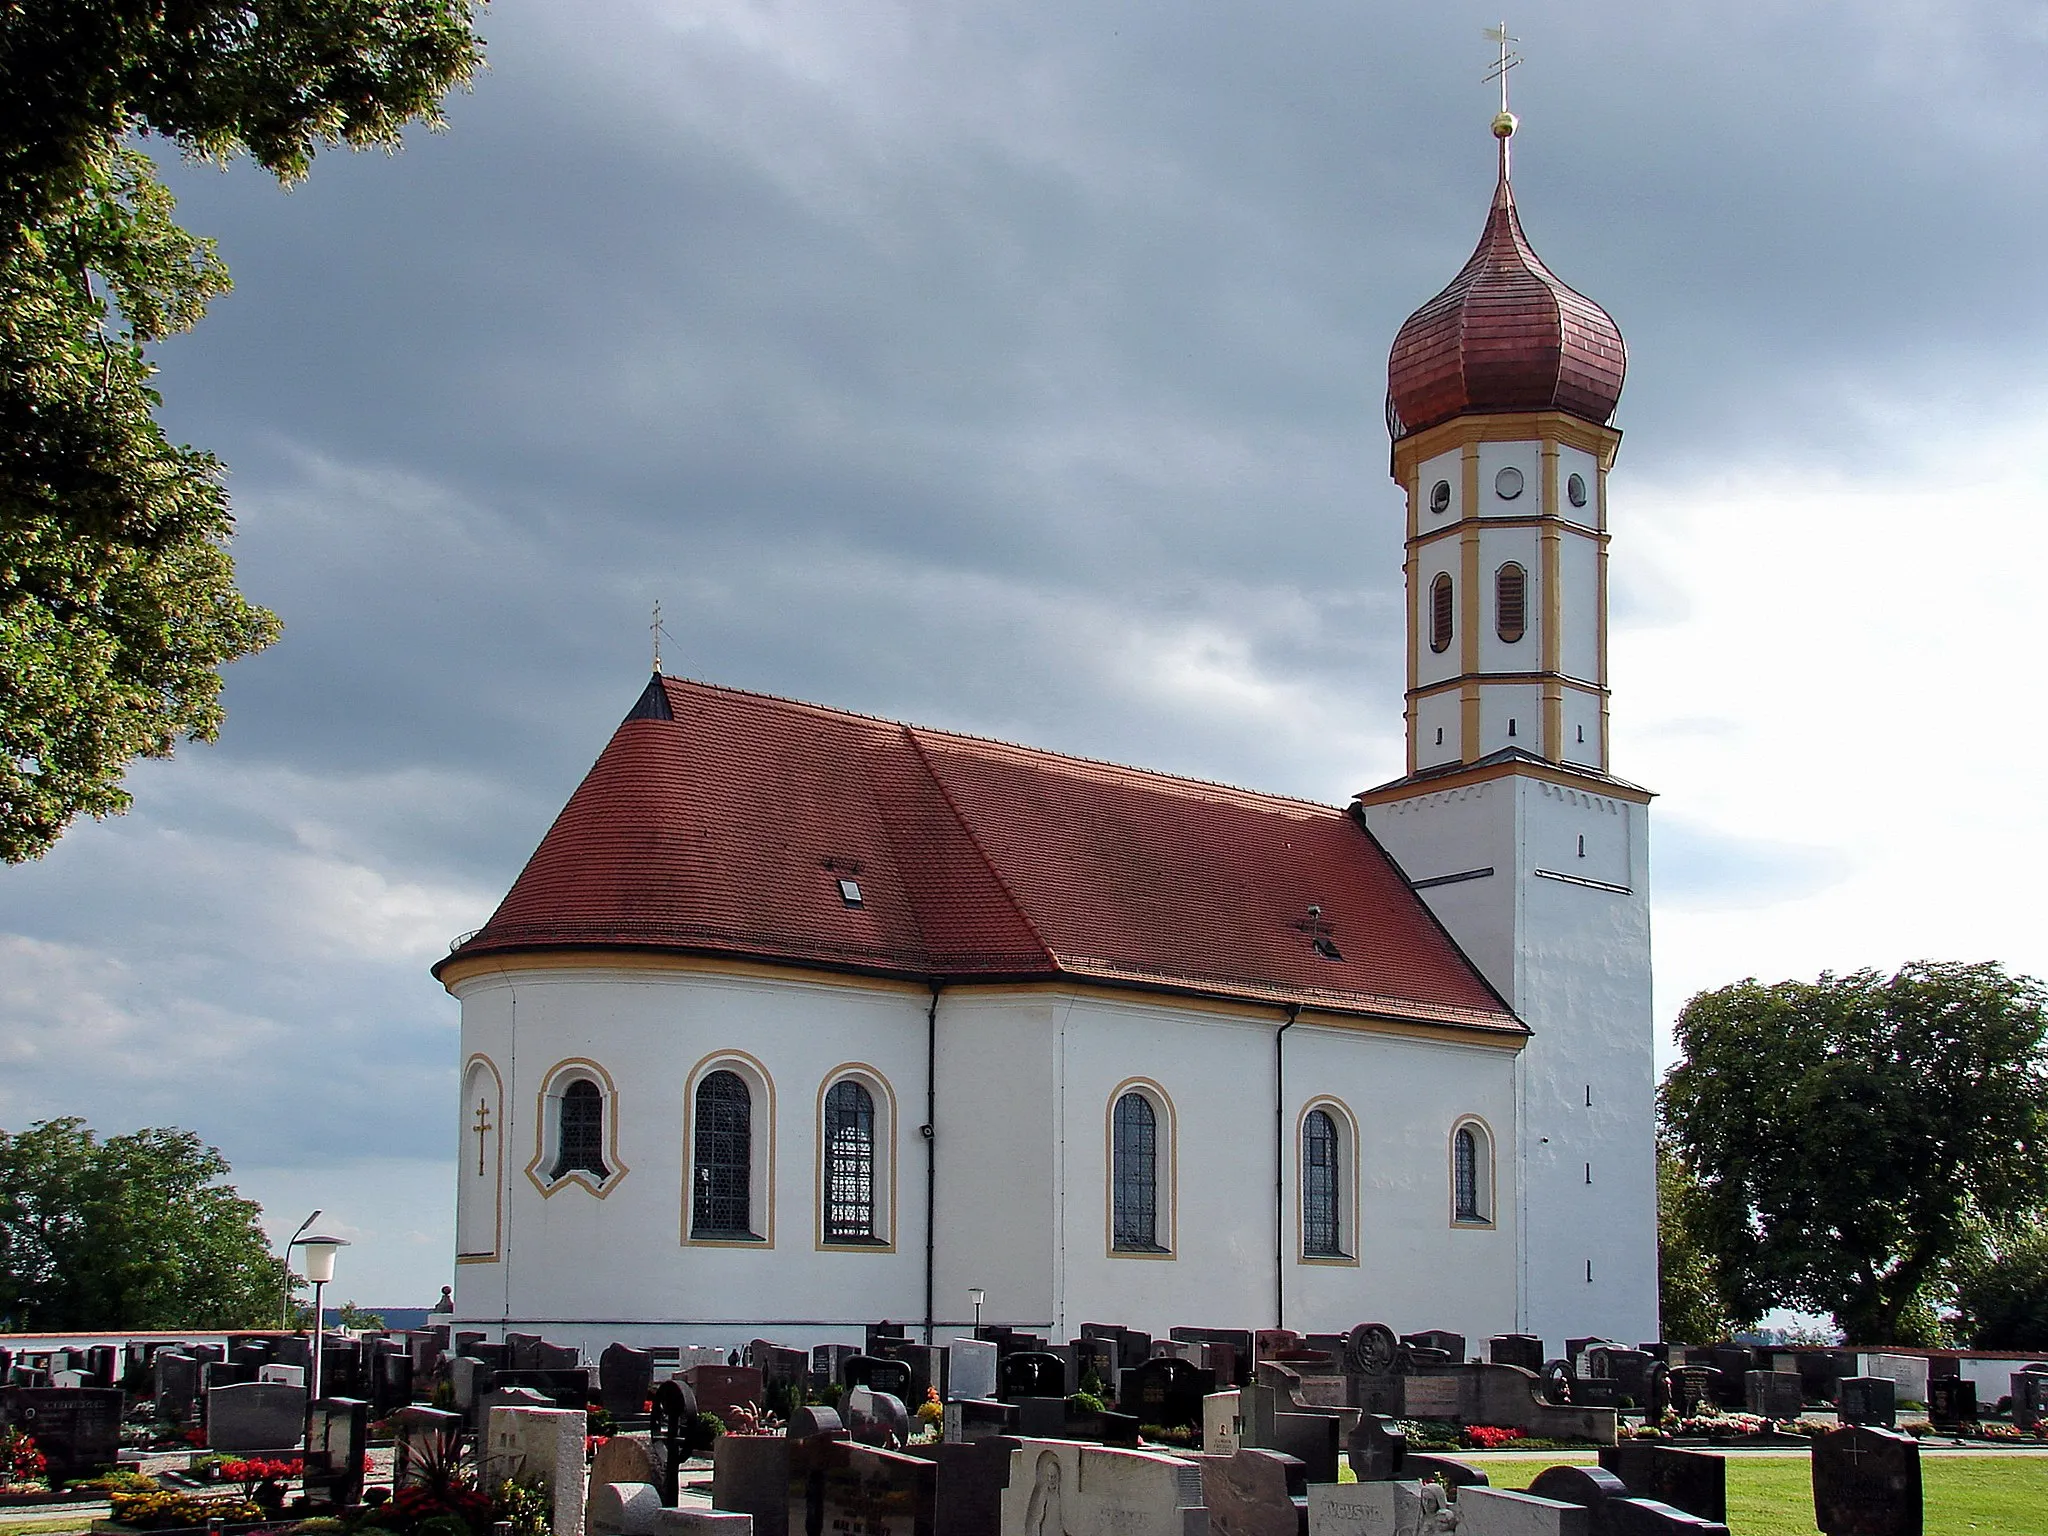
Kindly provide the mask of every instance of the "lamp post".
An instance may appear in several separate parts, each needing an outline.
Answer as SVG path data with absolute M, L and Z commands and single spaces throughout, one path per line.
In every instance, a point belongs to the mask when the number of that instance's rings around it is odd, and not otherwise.
M 968 1294 L 974 1310 L 974 1323 L 977 1333 L 981 1325 L 982 1311 L 985 1300 L 985 1292 L 984 1288 L 978 1286 L 969 1288 Z
M 314 1327 L 311 1358 L 309 1405 L 320 1400 L 322 1393 L 322 1371 L 324 1351 L 324 1286 L 333 1279 L 337 1249 L 349 1243 L 339 1238 L 317 1235 L 296 1240 L 296 1245 L 304 1250 L 306 1279 L 314 1286 Z
M 290 1309 L 293 1287 L 290 1271 L 290 1250 L 313 1223 L 323 1212 L 317 1209 L 300 1224 L 286 1244 L 284 1253 L 285 1267 L 284 1290 L 280 1314 L 281 1328 L 290 1329 Z

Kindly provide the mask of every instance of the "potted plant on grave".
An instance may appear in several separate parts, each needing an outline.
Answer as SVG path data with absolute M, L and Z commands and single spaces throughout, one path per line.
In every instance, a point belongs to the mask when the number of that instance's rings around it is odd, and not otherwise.
M 0 1431 L 0 1499 L 18 1499 L 46 1494 L 50 1491 L 46 1480 L 47 1462 L 30 1435 L 16 1427 L 10 1426 Z

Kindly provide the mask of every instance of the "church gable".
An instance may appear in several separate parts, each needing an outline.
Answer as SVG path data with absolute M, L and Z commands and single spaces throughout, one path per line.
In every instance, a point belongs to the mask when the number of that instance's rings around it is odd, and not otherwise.
M 1073 977 L 1522 1033 L 1520 1024 L 1438 926 L 1384 852 L 1351 814 L 1330 808 L 665 677 L 623 722 L 493 917 L 456 954 L 581 947 L 666 949 L 843 968 L 931 981 Z

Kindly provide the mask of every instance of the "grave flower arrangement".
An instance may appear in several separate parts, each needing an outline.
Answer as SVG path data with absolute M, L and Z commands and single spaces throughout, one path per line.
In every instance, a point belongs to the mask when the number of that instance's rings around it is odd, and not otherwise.
M 47 1492 L 44 1478 L 47 1468 L 46 1460 L 30 1435 L 12 1426 L 0 1431 L 0 1496 L 21 1496 Z
M 1462 1438 L 1473 1448 L 1491 1450 L 1522 1440 L 1525 1436 L 1521 1428 L 1476 1425 L 1465 1427 Z
M 944 1409 L 936 1387 L 927 1387 L 925 1401 L 919 1405 L 916 1411 L 916 1417 L 927 1425 L 943 1425 Z
M 150 1491 L 113 1494 L 110 1499 L 111 1516 L 117 1523 L 141 1530 L 172 1529 L 202 1527 L 209 1522 L 251 1522 L 264 1518 L 263 1509 L 251 1499 L 239 1496 L 201 1496 L 157 1488 Z

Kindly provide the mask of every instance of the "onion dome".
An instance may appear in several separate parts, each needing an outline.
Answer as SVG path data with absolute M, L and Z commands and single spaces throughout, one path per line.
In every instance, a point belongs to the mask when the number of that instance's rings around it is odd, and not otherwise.
M 1494 126 L 1501 145 L 1501 173 L 1484 231 L 1471 258 L 1449 286 L 1408 318 L 1397 335 L 1389 362 L 1388 422 L 1396 439 L 1464 414 L 1558 410 L 1601 425 L 1610 419 L 1623 386 L 1627 350 L 1616 323 L 1600 306 L 1567 286 L 1534 253 L 1520 225 L 1508 177 L 1507 140 L 1515 121 L 1505 111 Z

